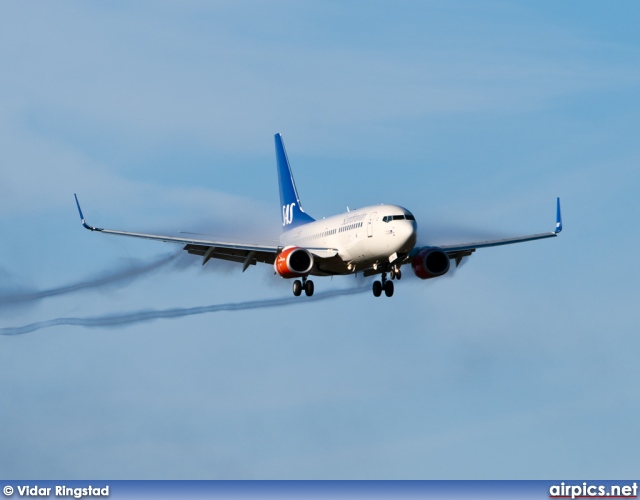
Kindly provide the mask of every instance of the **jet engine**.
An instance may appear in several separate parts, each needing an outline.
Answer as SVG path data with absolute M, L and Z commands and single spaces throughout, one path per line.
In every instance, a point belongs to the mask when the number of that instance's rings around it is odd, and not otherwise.
M 422 279 L 428 279 L 438 277 L 447 273 L 450 267 L 450 260 L 447 254 L 442 250 L 435 247 L 422 249 L 413 259 L 411 263 L 412 268 L 416 276 Z
M 274 265 L 276 271 L 282 278 L 292 278 L 306 276 L 312 269 L 314 261 L 313 256 L 310 252 L 303 248 L 297 247 L 287 247 L 277 256 Z

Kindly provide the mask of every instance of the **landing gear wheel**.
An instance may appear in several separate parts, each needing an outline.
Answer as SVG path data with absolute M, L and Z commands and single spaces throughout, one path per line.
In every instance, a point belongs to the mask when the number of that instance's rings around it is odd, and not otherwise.
M 294 296 L 300 296 L 302 291 L 302 284 L 300 280 L 295 280 L 293 283 L 293 288 L 292 286 Z
M 314 291 L 314 285 L 313 281 L 309 281 L 311 280 L 307 281 L 306 282 L 304 285 L 305 294 L 310 297 L 313 295 Z
M 391 280 L 395 279 L 396 275 L 396 272 L 394 268 L 392 268 L 389 274 L 390 274 L 390 278 Z
M 385 282 L 384 287 L 385 296 L 390 297 L 393 295 L 394 291 L 394 286 L 393 282 L 390 280 Z
M 401 269 L 397 269 L 396 273 L 395 271 L 396 279 L 399 280 L 400 280 L 402 276 L 402 274 Z
M 379 297 L 381 295 L 383 287 L 381 282 L 379 281 L 374 281 L 373 284 L 373 294 L 375 297 Z

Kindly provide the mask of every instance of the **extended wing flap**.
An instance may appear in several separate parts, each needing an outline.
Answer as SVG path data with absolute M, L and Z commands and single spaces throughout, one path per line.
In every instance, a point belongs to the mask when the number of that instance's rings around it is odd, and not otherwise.
M 203 265 L 211 258 L 219 259 L 250 265 L 254 265 L 258 262 L 269 264 L 273 264 L 276 257 L 276 252 L 270 252 L 214 246 L 187 244 L 184 248 L 189 254 L 198 255 L 203 257 Z

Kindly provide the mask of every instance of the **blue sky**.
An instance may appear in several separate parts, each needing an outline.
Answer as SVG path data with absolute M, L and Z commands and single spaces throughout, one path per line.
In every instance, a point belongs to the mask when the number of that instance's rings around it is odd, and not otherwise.
M 565 230 L 559 239 L 478 251 L 451 276 L 423 282 L 406 272 L 392 299 L 374 299 L 369 292 L 285 307 L 215 313 L 109 328 L 57 327 L 0 339 L 0 472 L 4 478 L 380 479 L 620 478 L 637 474 L 639 391 L 637 222 L 639 214 L 640 9 L 635 2 L 181 2 L 0 4 L 0 204 L 2 293 L 48 289 L 153 260 L 177 247 L 94 234 L 81 229 L 72 195 L 77 191 L 90 224 L 144 232 L 188 230 L 255 238 L 277 237 L 280 225 L 273 133 L 282 132 L 305 210 L 317 218 L 367 204 L 394 203 L 410 208 L 418 218 L 421 242 L 432 244 L 552 230 L 556 196 L 562 196 Z M 211 261 L 205 268 L 186 255 L 176 265 L 117 286 L 0 308 L 0 326 L 9 327 L 52 319 L 291 297 L 290 282 L 274 277 L 268 265 L 247 270 Z M 315 280 L 317 292 L 354 287 L 362 282 L 347 277 Z

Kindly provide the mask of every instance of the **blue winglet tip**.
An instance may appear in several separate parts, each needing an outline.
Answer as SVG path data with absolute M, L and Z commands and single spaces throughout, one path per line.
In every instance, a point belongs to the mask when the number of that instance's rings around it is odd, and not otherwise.
M 556 222 L 556 227 L 554 232 L 557 234 L 561 232 L 563 227 L 562 223 L 561 210 L 560 198 L 558 196 L 557 201 Z
M 84 219 L 79 203 L 76 192 L 75 194 L 74 192 L 74 196 L 75 200 L 79 213 L 81 220 L 85 220 Z
M 85 228 L 93 231 L 95 228 L 92 227 L 87 224 L 83 215 L 78 199 L 76 194 L 74 192 L 74 196 L 76 203 L 83 227 L 85 227 Z

